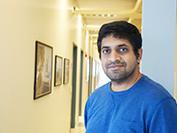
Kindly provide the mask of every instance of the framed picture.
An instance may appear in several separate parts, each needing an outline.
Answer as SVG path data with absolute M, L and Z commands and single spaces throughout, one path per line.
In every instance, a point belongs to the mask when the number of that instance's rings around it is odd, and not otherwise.
M 35 59 L 35 72 L 34 89 L 34 99 L 36 99 L 43 96 L 48 94 L 51 93 L 52 83 L 52 73 L 53 55 L 53 49 L 52 47 L 45 44 L 41 42 L 37 41 L 36 40 Z
M 57 86 L 62 84 L 62 62 L 63 58 L 59 56 L 56 55 L 55 58 L 55 66 L 54 79 L 54 86 Z
M 63 83 L 66 84 L 69 82 L 69 63 L 70 63 L 69 59 L 65 58 L 64 59 L 64 74 Z

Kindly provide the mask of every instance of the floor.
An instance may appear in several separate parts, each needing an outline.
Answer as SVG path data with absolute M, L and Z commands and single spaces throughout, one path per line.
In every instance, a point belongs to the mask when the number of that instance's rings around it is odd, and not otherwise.
M 78 128 L 71 129 L 70 133 L 85 133 L 85 128 L 83 127 L 76 127 Z

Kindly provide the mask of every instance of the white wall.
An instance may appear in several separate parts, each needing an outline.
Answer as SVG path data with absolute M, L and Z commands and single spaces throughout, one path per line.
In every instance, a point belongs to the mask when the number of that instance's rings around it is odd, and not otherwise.
M 175 36 L 176 30 L 176 0 L 144 0 L 143 3 L 142 29 L 143 37 L 143 60 L 142 69 L 144 73 L 148 75 L 153 79 L 159 82 L 164 86 L 167 88 L 170 93 L 173 93 L 174 87 L 174 83 L 175 59 L 175 52 L 176 42 Z
M 35 41 L 38 40 L 48 44 L 54 48 L 53 53 L 70 59 L 72 64 L 72 43 L 75 42 L 81 48 L 80 32 L 81 32 L 80 28 L 72 24 L 75 23 L 82 23 L 82 20 L 77 16 L 73 16 L 70 10 L 73 2 L 66 0 L 52 0 L 48 1 L 38 0 L 5 0 L 0 2 L 0 14 L 1 18 L 0 29 L 0 37 L 1 35 L 0 43 L 1 47 L 0 52 L 1 67 L 0 71 L 1 75 L 0 80 L 1 85 L 0 94 L 0 133 L 68 133 L 70 129 L 71 94 L 71 76 L 70 79 L 70 83 L 66 85 L 62 85 L 58 87 L 52 87 L 52 93 L 33 101 L 34 70 L 35 48 Z M 54 55 L 53 60 L 54 62 Z M 54 71 L 54 64 L 53 69 Z

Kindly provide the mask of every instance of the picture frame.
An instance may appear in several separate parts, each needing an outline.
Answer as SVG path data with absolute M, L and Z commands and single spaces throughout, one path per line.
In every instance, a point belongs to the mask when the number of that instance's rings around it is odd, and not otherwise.
M 66 58 L 64 58 L 64 71 L 63 84 L 67 84 L 69 81 L 69 70 L 70 60 Z
M 56 55 L 55 58 L 55 66 L 54 79 L 54 86 L 58 86 L 62 84 L 62 66 L 63 68 L 62 64 L 63 58 L 60 56 Z
M 36 99 L 43 96 L 48 94 L 51 93 L 52 87 L 52 76 L 53 58 L 53 47 L 50 46 L 46 44 L 39 41 L 36 41 L 35 46 L 35 70 L 34 87 L 34 99 Z

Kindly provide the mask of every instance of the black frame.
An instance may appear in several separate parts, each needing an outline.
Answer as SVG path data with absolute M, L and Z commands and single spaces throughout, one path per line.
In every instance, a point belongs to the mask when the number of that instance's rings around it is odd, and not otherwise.
M 53 47 L 50 46 L 46 44 L 39 41 L 36 41 L 35 44 L 35 70 L 34 87 L 34 97 L 32 98 L 36 99 L 43 96 L 48 94 L 51 93 L 52 87 L 52 77 L 53 59 Z
M 63 76 L 64 74 L 63 80 L 63 84 L 67 84 L 69 81 L 69 67 L 70 63 L 69 59 L 65 58 L 64 59 L 64 72 Z
M 54 86 L 58 86 L 62 84 L 62 75 L 63 67 L 62 69 L 63 65 L 63 58 L 60 56 L 56 55 L 55 58 L 55 66 L 54 79 Z

